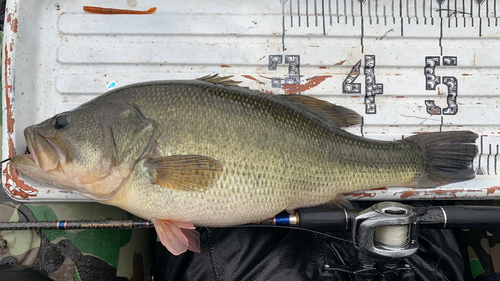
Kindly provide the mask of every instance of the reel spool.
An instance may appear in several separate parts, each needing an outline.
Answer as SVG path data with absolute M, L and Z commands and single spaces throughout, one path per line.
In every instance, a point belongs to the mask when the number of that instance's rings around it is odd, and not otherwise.
M 378 257 L 403 259 L 416 253 L 418 249 L 418 230 L 416 220 L 416 214 L 413 207 L 394 202 L 383 202 L 373 205 L 372 207 L 361 212 L 355 217 L 353 230 L 352 232 L 354 244 L 357 250 Z

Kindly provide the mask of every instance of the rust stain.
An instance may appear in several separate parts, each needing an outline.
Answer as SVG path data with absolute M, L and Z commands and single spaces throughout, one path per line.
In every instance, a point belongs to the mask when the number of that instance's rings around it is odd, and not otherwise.
M 12 61 L 11 54 L 14 48 L 14 43 L 12 39 L 10 42 L 5 42 L 4 53 L 5 58 L 4 61 L 4 82 L 5 80 L 4 91 L 6 103 L 5 105 L 6 109 L 8 140 L 8 157 L 12 157 L 14 154 L 14 145 L 12 137 L 14 133 L 14 126 L 15 120 L 13 114 L 14 110 L 10 96 L 13 90 L 13 86 L 10 78 L 12 74 L 12 70 L 11 65 Z M 9 161 L 3 171 L 5 176 L 4 189 L 7 192 L 14 198 L 21 198 L 25 199 L 31 196 L 35 196 L 38 194 L 38 190 L 28 185 L 20 179 L 17 171 Z M 11 30 L 15 33 L 17 33 L 18 21 L 15 17 L 15 13 L 8 13 L 7 19 L 7 23 L 11 24 Z
M 4 50 L 4 54 L 5 58 L 4 63 L 4 70 L 5 92 L 6 99 L 7 119 L 7 128 L 9 133 L 12 134 L 14 125 L 13 111 L 9 94 L 13 89 L 13 87 L 9 82 L 9 74 L 11 71 L 11 60 L 10 53 L 8 49 L 6 43 Z M 10 43 L 11 46 L 14 43 Z M 12 154 L 8 156 L 12 156 Z
M 404 98 L 406 96 L 396 96 L 396 98 Z
M 463 76 L 471 76 L 471 74 L 464 73 L 464 74 L 461 75 Z
M 329 75 L 326 75 L 324 76 L 317 76 L 306 79 L 307 81 L 306 83 L 302 85 L 298 84 L 282 84 L 282 88 L 285 92 L 287 94 L 297 94 L 300 92 L 304 92 L 319 85 L 321 83 L 326 79 L 333 76 Z
M 268 94 L 273 94 L 273 92 L 271 91 L 265 90 L 263 89 L 262 91 Z
M 38 194 L 38 190 L 28 185 L 23 181 L 19 179 L 19 175 L 16 169 L 12 166 L 10 162 L 8 162 L 4 171 L 6 183 L 5 181 L 4 186 L 4 190 L 9 193 L 12 197 L 17 198 L 21 198 L 26 199 L 30 197 L 34 197 Z M 13 147 L 12 139 L 9 140 L 10 147 Z M 10 182 L 11 179 L 16 185 L 14 187 Z
M 401 74 L 395 74 L 395 76 L 401 76 Z
M 444 95 L 447 93 L 441 92 L 441 91 L 438 87 L 438 95 Z
M 15 33 L 17 33 L 18 25 L 18 20 L 17 18 L 13 18 L 13 13 L 9 13 L 8 17 L 7 18 L 7 23 L 9 23 L 11 27 L 11 30 Z
M 221 65 L 222 68 L 229 68 L 231 66 L 225 65 Z
M 377 193 L 365 192 L 355 192 L 351 193 L 345 193 L 341 194 L 344 196 L 351 197 L 357 198 L 355 199 L 368 198 L 366 197 L 370 198 L 374 197 L 376 194 Z
M 327 67 L 323 66 L 318 67 L 321 69 L 327 69 L 325 68 Z
M 401 198 L 406 198 L 414 196 L 419 194 L 419 192 L 418 191 L 408 190 L 404 192 L 403 192 L 400 197 Z
M 371 190 L 385 191 L 389 190 L 385 187 L 381 187 L 372 189 Z
M 480 105 L 482 103 L 477 103 L 475 104 Z
M 439 115 L 440 113 L 438 109 L 436 108 L 432 108 L 430 111 L 431 115 Z
M 258 82 L 260 85 L 264 85 L 265 83 L 260 81 L 253 77 L 249 75 L 242 75 L 242 77 Z
M 343 65 L 346 61 L 347 60 L 343 60 L 339 62 L 334 65 L 340 66 L 338 65 Z

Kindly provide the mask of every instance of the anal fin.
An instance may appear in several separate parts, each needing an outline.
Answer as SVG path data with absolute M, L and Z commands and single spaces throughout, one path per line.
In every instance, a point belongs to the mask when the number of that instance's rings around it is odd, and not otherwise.
M 192 223 L 181 222 L 159 219 L 152 220 L 158 236 L 162 244 L 174 255 L 179 255 L 189 250 L 197 253 L 201 253 L 200 240 L 200 235 Z

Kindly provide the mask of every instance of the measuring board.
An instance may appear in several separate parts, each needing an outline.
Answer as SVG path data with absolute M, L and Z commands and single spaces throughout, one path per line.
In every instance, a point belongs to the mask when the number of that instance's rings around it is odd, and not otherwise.
M 146 10 L 157 7 L 153 14 L 96 14 L 85 12 L 81 1 L 37 1 L 15 0 L 8 2 L 4 35 L 3 82 L 4 122 L 3 157 L 25 152 L 24 128 L 66 110 L 71 109 L 115 87 L 148 80 L 191 79 L 211 74 L 232 75 L 244 86 L 271 94 L 293 94 L 310 95 L 353 109 L 363 116 L 363 124 L 347 128 L 349 132 L 373 139 L 394 140 L 423 132 L 470 130 L 481 135 L 477 142 L 480 152 L 472 165 L 477 175 L 474 180 L 452 184 L 434 189 L 405 189 L 393 187 L 343 195 L 349 199 L 384 200 L 451 198 L 483 199 L 500 197 L 500 107 L 500 25 L 500 0 L 418 0 L 308 0 L 156 1 L 140 0 L 134 8 L 124 0 L 105 1 L 89 0 L 84 5 L 121 9 Z M 19 175 L 9 163 L 3 166 L 2 179 L 5 192 L 17 200 L 42 201 L 87 200 L 80 196 Z

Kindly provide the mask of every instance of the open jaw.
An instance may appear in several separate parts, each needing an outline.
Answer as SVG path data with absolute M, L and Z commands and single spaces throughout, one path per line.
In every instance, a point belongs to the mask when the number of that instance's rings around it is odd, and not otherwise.
M 25 132 L 25 137 L 30 154 L 23 155 L 30 158 L 36 166 L 44 172 L 48 172 L 57 169 L 60 163 L 64 163 L 66 160 L 66 153 L 53 141 L 41 135 L 35 131 L 31 128 L 28 128 Z

